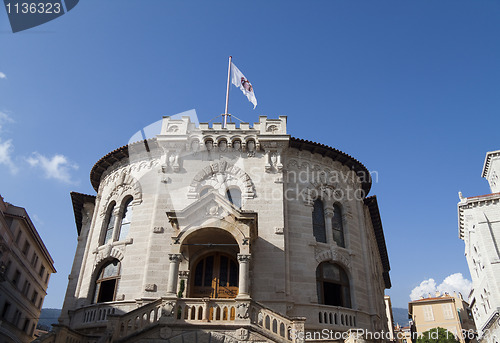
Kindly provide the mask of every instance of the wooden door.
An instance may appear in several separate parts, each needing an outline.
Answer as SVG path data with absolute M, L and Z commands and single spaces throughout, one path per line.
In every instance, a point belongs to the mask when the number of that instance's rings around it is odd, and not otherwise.
M 191 272 L 192 278 L 190 297 L 199 297 L 222 298 L 235 298 L 238 293 L 238 265 L 235 259 L 227 254 L 219 253 L 213 253 L 202 258 L 197 262 Z

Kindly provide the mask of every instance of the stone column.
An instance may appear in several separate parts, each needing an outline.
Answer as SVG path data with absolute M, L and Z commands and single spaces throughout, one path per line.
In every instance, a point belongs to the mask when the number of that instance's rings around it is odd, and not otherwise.
M 249 288 L 250 281 L 249 276 L 249 263 L 251 255 L 249 254 L 238 254 L 237 256 L 239 264 L 239 292 L 237 298 L 240 299 L 250 299 Z
M 334 211 L 332 207 L 326 207 L 324 208 L 325 222 L 325 227 L 326 233 L 327 243 L 331 245 L 336 244 L 334 240 L 333 231 L 332 220 L 334 213 Z
M 166 296 L 169 297 L 177 297 L 176 291 L 177 293 L 178 274 L 179 266 L 181 259 L 181 255 L 179 254 L 169 254 L 170 265 L 169 270 L 169 274 L 167 286 L 167 292 Z

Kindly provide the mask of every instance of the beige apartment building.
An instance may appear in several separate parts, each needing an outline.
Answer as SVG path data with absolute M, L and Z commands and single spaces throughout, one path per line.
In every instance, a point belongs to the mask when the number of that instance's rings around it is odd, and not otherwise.
M 54 268 L 54 262 L 28 215 L 25 209 L 8 203 L 0 196 L 0 343 L 20 343 L 31 342 L 34 338 L 34 334 L 51 274 L 57 272 Z
M 413 322 L 414 330 L 411 334 L 419 336 L 424 332 L 434 328 L 440 327 L 445 329 L 452 333 L 462 343 L 471 342 L 476 330 L 470 309 L 468 303 L 464 301 L 461 294 L 451 296 L 446 293 L 441 295 L 438 291 L 434 297 L 425 298 L 410 302 L 408 306 L 409 312 Z

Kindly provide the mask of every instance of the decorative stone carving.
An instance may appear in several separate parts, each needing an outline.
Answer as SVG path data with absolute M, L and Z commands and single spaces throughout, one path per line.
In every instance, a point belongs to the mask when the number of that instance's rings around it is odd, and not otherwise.
M 242 192 L 242 198 L 255 198 L 255 188 L 250 176 L 238 167 L 228 163 L 227 161 L 220 161 L 220 162 L 209 165 L 196 174 L 190 185 L 188 193 L 188 198 L 197 198 L 202 187 L 209 185 L 213 187 L 217 190 L 221 189 L 225 192 L 226 188 L 231 185 L 237 185 Z
M 162 233 L 164 232 L 164 228 L 162 227 L 154 227 L 153 232 L 156 233 Z
M 241 329 L 236 330 L 236 335 L 239 340 L 243 340 L 244 341 L 248 339 L 249 337 L 249 332 L 248 330 L 244 328 L 239 328 Z
M 237 318 L 242 319 L 248 319 L 249 317 L 249 304 L 247 303 L 240 303 L 236 306 L 236 310 Z
M 162 315 L 166 317 L 171 317 L 173 316 L 176 303 L 174 301 L 170 301 L 166 303 L 165 303 L 162 308 Z
M 180 279 L 184 279 L 184 280 L 188 279 L 189 275 L 189 271 L 179 271 L 179 277 Z
M 220 216 L 220 215 L 222 211 L 222 207 L 219 205 L 215 203 L 213 203 L 206 207 L 206 215 L 209 216 Z
M 167 339 L 171 337 L 172 333 L 172 329 L 170 327 L 166 326 L 160 329 L 160 338 L 163 339 Z
M 169 259 L 171 262 L 175 262 L 179 263 L 181 260 L 181 254 L 168 254 L 169 258 Z
M 119 261 L 123 260 L 124 254 L 124 246 L 127 242 L 124 242 L 125 244 L 114 246 L 110 243 L 107 244 L 99 247 L 94 250 L 94 254 L 96 254 L 95 266 L 96 265 L 98 264 L 102 261 L 110 257 L 118 259 Z
M 256 145 L 254 140 L 250 140 L 246 143 L 247 151 L 247 156 L 250 157 L 254 157 L 255 155 L 256 149 Z
M 146 284 L 145 287 L 145 291 L 150 292 L 156 292 L 157 288 L 157 285 L 155 284 Z
M 250 261 L 251 255 L 249 254 L 238 254 L 237 257 L 238 261 L 242 263 L 248 263 Z
M 330 247 L 330 249 L 318 249 L 316 252 L 316 261 L 319 263 L 326 261 L 331 261 L 339 263 L 346 267 L 349 270 L 351 266 L 351 258 L 346 250 L 341 248 L 335 247 Z

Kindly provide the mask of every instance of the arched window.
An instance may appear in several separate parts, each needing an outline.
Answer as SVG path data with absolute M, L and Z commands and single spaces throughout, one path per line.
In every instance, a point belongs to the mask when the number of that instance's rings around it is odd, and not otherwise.
M 94 298 L 93 302 L 96 303 L 114 301 L 116 297 L 116 292 L 118 288 L 118 283 L 120 276 L 121 269 L 121 265 L 119 261 L 115 259 L 101 267 L 97 275 L 97 278 L 95 288 Z
M 323 262 L 318 266 L 316 271 L 317 285 L 318 303 L 328 305 L 351 308 L 351 302 L 349 280 L 347 274 L 343 268 L 336 264 L 328 262 Z
M 214 190 L 213 187 L 209 186 L 204 188 L 200 191 L 200 198 L 212 191 Z
M 322 200 L 316 199 L 313 204 L 313 213 L 312 217 L 313 221 L 313 234 L 317 242 L 321 242 L 326 243 L 326 232 L 325 225 L 324 208 Z
M 235 187 L 230 187 L 226 192 L 226 196 L 229 202 L 231 202 L 235 207 L 240 208 L 241 208 L 241 192 L 239 188 Z
M 113 233 L 116 216 L 114 212 L 115 207 L 115 203 L 113 202 L 110 206 L 108 212 L 106 224 L 105 231 L 103 239 L 102 244 L 105 244 L 113 240 Z
M 120 229 L 118 237 L 118 240 L 122 240 L 126 238 L 128 234 L 130 228 L 132 216 L 132 206 L 131 204 L 133 200 L 133 198 L 128 198 L 123 206 L 122 215 Z
M 333 238 L 337 245 L 341 247 L 345 247 L 344 233 L 343 224 L 342 213 L 341 209 L 339 205 L 334 205 L 333 208 L 332 226 L 333 232 Z

